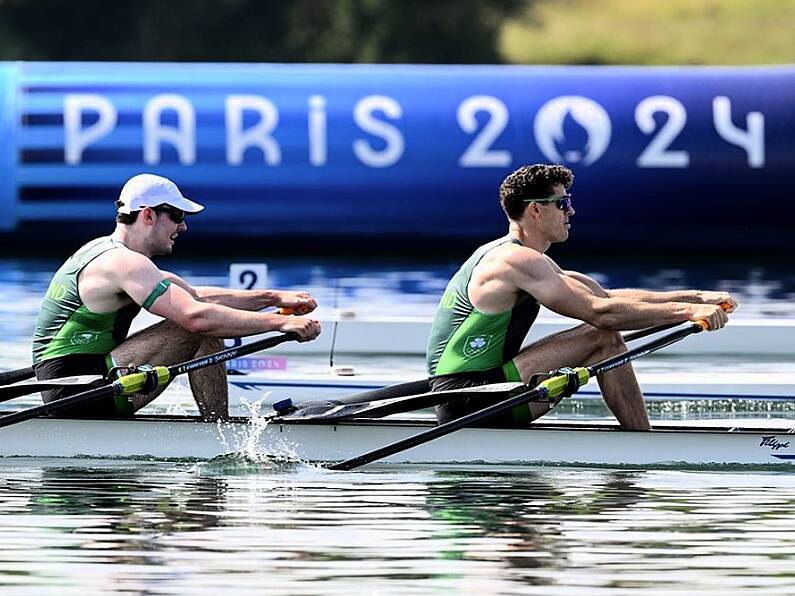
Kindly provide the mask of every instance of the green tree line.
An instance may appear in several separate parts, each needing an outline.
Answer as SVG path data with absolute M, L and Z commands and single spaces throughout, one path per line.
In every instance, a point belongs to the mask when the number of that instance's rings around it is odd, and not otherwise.
M 0 60 L 108 60 L 383 63 L 666 64 L 795 64 L 795 0 L 111 0 L 0 0 Z
M 500 63 L 499 37 L 505 21 L 527 9 L 526 0 L 426 0 L 111 0 L 0 0 L 0 60 L 133 60 L 382 63 Z

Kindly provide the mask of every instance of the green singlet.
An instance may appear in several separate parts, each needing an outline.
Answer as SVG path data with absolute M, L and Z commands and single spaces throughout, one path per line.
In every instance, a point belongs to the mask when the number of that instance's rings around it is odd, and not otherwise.
M 67 260 L 54 275 L 41 306 L 33 339 L 33 365 L 52 359 L 79 354 L 107 355 L 126 338 L 132 321 L 142 307 L 134 303 L 113 312 L 105 313 L 95 313 L 89 310 L 80 298 L 78 288 L 78 277 L 83 268 L 100 255 L 110 250 L 123 247 L 122 243 L 109 237 L 102 237 L 88 243 L 82 247 Z M 163 279 L 144 302 L 144 308 L 148 308 L 169 287 L 170 281 Z
M 436 311 L 431 331 L 426 359 L 428 374 L 432 377 L 453 375 L 463 373 L 486 371 L 502 367 L 506 380 L 521 380 L 512 359 L 519 353 L 523 341 L 538 314 L 539 304 L 530 294 L 520 291 L 513 309 L 497 314 L 488 314 L 478 311 L 469 299 L 467 290 L 474 268 L 489 251 L 508 242 L 520 244 L 518 240 L 506 236 L 478 248 L 456 273 L 450 281 Z

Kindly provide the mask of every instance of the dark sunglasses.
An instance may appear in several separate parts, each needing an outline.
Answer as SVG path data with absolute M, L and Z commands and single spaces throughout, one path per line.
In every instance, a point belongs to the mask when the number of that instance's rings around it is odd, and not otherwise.
M 550 197 L 538 199 L 526 199 L 522 201 L 525 203 L 529 203 L 533 202 L 542 203 L 555 203 L 558 209 L 567 212 L 572 208 L 572 194 L 568 194 L 561 197 Z
M 165 205 L 160 205 L 152 208 L 155 212 L 160 213 L 167 213 L 172 222 L 176 224 L 180 224 L 185 220 L 186 214 L 183 210 L 178 209 Z

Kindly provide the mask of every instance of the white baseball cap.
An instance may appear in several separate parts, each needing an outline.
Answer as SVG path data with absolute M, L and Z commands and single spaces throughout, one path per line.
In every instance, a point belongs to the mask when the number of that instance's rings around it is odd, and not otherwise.
M 166 204 L 190 214 L 198 213 L 203 210 L 204 206 L 188 199 L 182 195 L 175 183 L 166 178 L 151 174 L 139 174 L 128 180 L 122 189 L 119 199 L 118 213 L 129 214 L 145 207 L 155 207 Z

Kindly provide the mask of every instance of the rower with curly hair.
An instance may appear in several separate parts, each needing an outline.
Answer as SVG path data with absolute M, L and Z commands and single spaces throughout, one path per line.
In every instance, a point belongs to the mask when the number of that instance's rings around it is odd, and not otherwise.
M 619 331 L 677 322 L 706 320 L 712 330 L 724 327 L 728 316 L 720 305 L 726 302 L 731 313 L 738 304 L 725 292 L 690 290 L 660 292 L 634 289 L 608 290 L 583 273 L 562 270 L 546 253 L 551 244 L 567 241 L 575 212 L 569 191 L 573 182 L 573 172 L 561 165 L 538 164 L 521 167 L 506 177 L 500 187 L 500 202 L 508 220 L 508 234 L 478 248 L 452 277 L 439 304 L 431 332 L 427 354 L 427 367 L 433 392 L 511 381 L 528 382 L 535 373 L 544 373 L 560 367 L 586 366 L 627 350 Z M 604 400 L 623 428 L 646 431 L 650 426 L 642 394 L 630 363 L 598 377 Z M 523 342 L 542 305 L 559 314 L 583 321 L 580 326 L 548 336 L 523 348 Z M 437 408 L 437 418 L 444 423 L 495 403 L 480 396 L 448 402 Z M 491 421 L 498 426 L 524 425 L 550 410 L 550 404 L 533 403 L 516 408 L 507 416 Z

